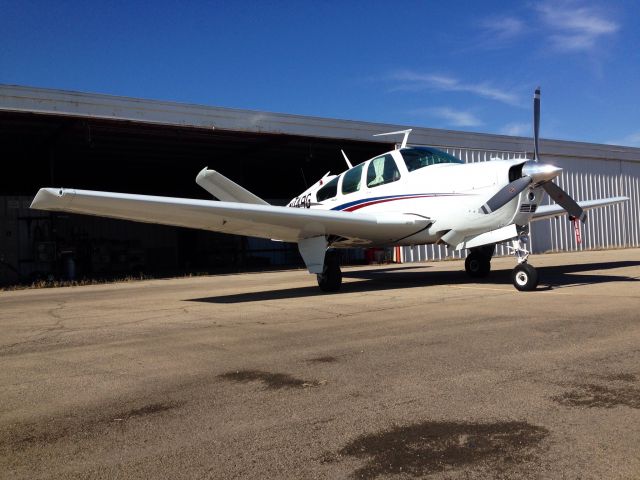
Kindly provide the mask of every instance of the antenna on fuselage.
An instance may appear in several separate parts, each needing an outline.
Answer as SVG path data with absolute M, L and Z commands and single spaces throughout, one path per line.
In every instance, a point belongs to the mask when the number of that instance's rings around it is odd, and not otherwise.
M 344 150 L 341 149 L 341 152 L 347 164 L 349 169 L 351 169 L 353 167 L 346 154 L 344 151 Z
M 400 148 L 404 148 L 406 147 L 408 138 L 410 133 L 411 133 L 412 129 L 407 129 L 405 130 L 383 133 L 372 135 L 375 136 L 382 136 L 400 134 L 404 134 L 404 137 Z

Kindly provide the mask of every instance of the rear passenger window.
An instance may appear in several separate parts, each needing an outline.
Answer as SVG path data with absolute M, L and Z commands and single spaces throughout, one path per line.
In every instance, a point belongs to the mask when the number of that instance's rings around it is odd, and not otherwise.
M 339 177 L 336 177 L 330 181 L 323 187 L 318 190 L 316 194 L 316 198 L 318 202 L 331 198 L 335 197 L 337 193 L 337 186 Z
M 367 187 L 374 187 L 399 180 L 400 178 L 400 173 L 393 158 L 390 154 L 388 154 L 373 159 L 370 163 L 367 172 Z
M 355 192 L 359 190 L 361 186 L 362 172 L 364 164 L 360 164 L 346 172 L 343 177 L 342 188 L 342 193 L 346 194 Z

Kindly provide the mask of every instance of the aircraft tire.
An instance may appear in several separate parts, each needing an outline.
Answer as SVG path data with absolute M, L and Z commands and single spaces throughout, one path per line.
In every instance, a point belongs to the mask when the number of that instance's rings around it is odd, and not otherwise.
M 489 273 L 491 268 L 491 257 L 484 255 L 477 251 L 472 251 L 467 257 L 465 261 L 465 270 L 470 277 L 475 278 L 482 278 L 486 277 Z
M 495 244 L 488 244 L 490 245 L 486 245 L 479 247 L 473 248 L 472 251 L 476 251 L 490 259 L 492 258 L 495 252 Z
M 339 267 L 333 267 L 327 268 L 325 265 L 325 271 L 321 274 L 317 274 L 317 278 L 318 284 L 321 290 L 325 292 L 334 292 L 339 291 L 341 286 L 342 280 L 342 276 L 341 271 Z
M 539 279 L 537 270 L 532 266 L 527 263 L 522 263 L 515 267 L 512 272 L 512 280 L 516 289 L 520 291 L 532 291 L 537 288 Z
M 335 292 L 340 290 L 342 281 L 342 276 L 339 264 L 339 259 L 336 251 L 328 250 L 326 254 L 323 273 L 317 275 L 318 284 L 321 290 L 325 292 Z

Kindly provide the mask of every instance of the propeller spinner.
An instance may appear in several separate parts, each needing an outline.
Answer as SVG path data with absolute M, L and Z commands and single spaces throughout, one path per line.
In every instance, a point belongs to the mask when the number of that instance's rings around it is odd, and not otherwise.
M 586 223 L 586 213 L 569 195 L 556 184 L 552 180 L 561 174 L 562 169 L 553 165 L 537 163 L 539 159 L 539 150 L 538 146 L 540 117 L 540 86 L 534 92 L 534 120 L 533 124 L 534 134 L 534 159 L 524 163 L 521 177 L 509 183 L 490 198 L 480 209 L 483 213 L 488 214 L 504 206 L 531 185 L 542 186 L 550 197 L 567 211 L 571 218 L 576 218 Z

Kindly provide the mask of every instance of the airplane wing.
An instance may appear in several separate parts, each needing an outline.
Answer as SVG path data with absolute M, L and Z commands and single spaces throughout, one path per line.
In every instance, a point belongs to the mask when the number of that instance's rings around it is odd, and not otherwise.
M 550 205 L 543 205 L 539 206 L 533 215 L 531 221 L 543 220 L 562 215 L 567 214 L 567 211 L 561 206 L 555 203 Z M 622 203 L 628 200 L 628 197 L 611 197 L 602 199 L 577 202 L 580 207 L 584 210 L 589 210 L 595 208 Z
M 206 230 L 293 242 L 312 237 L 324 235 L 334 235 L 350 239 L 361 239 L 365 243 L 390 243 L 418 232 L 434 222 L 429 219 L 415 214 L 371 214 L 352 212 L 327 211 L 256 204 L 141 195 L 70 189 L 40 188 L 31 205 L 32 209 L 69 212 Z

